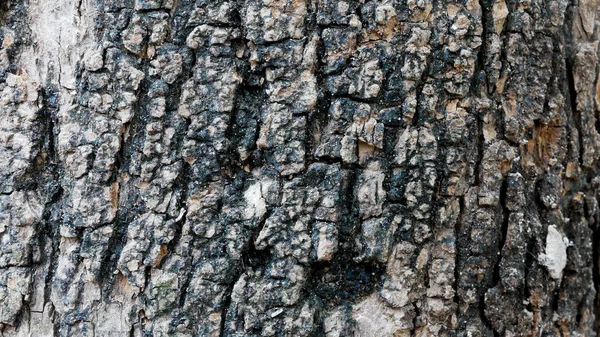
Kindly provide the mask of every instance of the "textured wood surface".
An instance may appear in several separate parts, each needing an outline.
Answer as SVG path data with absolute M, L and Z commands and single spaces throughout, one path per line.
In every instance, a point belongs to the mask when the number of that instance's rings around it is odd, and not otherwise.
M 599 285 L 600 85 L 598 78 L 599 4 L 594 0 L 220 0 L 2 0 L 0 6 L 0 336 L 340 336 L 595 336 L 600 322 L 597 294 Z

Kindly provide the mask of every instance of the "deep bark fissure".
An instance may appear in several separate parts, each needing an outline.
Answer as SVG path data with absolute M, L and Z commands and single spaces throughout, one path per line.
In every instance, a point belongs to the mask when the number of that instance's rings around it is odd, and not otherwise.
M 573 67 L 572 62 L 568 57 L 565 61 L 565 69 L 567 82 L 568 92 L 567 100 L 578 132 L 579 154 L 579 164 L 583 166 L 583 154 L 584 150 L 582 129 L 580 112 L 577 109 L 577 93 L 573 76 Z

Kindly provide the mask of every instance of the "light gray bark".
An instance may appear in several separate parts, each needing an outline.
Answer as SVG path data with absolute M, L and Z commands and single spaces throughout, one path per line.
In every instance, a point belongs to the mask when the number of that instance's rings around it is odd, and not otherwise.
M 245 0 L 4 0 L 0 6 L 0 336 L 596 336 L 600 315 L 596 293 L 599 286 L 600 93 L 597 0 Z

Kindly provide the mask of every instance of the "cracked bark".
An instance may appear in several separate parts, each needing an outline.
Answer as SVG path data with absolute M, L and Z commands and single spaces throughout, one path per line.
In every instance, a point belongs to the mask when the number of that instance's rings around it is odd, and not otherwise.
M 598 196 L 600 164 L 600 91 L 595 0 L 566 1 L 298 0 L 248 1 L 100 0 L 58 1 L 7 0 L 0 7 L 0 336 L 596 336 L 600 326 Z

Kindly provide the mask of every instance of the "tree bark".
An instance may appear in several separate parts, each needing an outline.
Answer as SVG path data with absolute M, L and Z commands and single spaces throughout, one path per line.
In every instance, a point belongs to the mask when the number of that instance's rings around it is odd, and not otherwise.
M 599 274 L 600 100 L 597 0 L 229 0 L 3 0 L 0 11 L 0 336 L 596 336 L 600 321 L 598 301 Z

